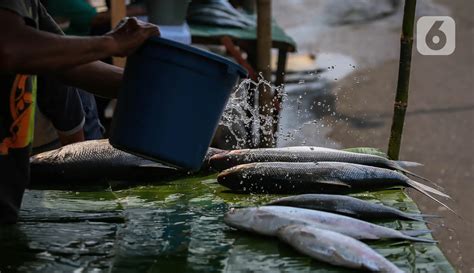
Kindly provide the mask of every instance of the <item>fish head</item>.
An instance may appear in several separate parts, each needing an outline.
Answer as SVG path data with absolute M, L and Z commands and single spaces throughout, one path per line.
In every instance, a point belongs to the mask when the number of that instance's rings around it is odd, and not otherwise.
M 225 153 L 229 152 L 229 151 L 216 148 L 210 147 L 209 148 L 206 154 L 206 159 L 208 160 L 213 156 L 223 153 Z
M 227 155 L 231 152 L 229 151 L 226 151 L 212 155 L 209 159 L 209 164 L 212 169 L 217 171 L 221 171 L 227 169 L 231 167 L 231 163 L 230 165 L 228 161 L 229 160 Z
M 255 208 L 231 208 L 224 216 L 224 222 L 228 225 L 235 228 L 250 231 L 252 230 L 253 217 L 254 217 L 256 210 Z
M 229 169 L 223 171 L 218 175 L 217 179 L 218 183 L 231 189 L 235 190 L 241 188 L 240 185 L 246 181 L 243 180 L 249 180 L 252 175 L 249 171 L 253 169 L 257 163 L 246 164 L 238 165 Z
M 289 225 L 296 224 L 304 225 L 306 222 L 284 213 L 285 207 L 269 206 L 263 206 L 261 207 L 253 207 L 236 209 L 232 209 L 224 215 L 224 222 L 228 225 L 238 229 L 269 236 L 276 236 L 279 229 Z M 279 212 L 283 209 L 282 213 Z
M 231 151 L 223 151 L 216 154 L 210 157 L 209 162 L 210 165 L 212 169 L 219 171 L 225 170 L 235 166 L 242 162 L 239 161 L 240 157 L 241 159 L 241 154 L 245 153 L 246 150 L 235 150 Z

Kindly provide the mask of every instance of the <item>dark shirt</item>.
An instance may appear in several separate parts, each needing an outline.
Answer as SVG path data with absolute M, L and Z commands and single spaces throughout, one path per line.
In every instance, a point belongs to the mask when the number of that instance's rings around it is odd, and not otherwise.
M 23 193 L 29 179 L 29 157 L 33 135 L 36 92 L 36 76 L 31 75 L 11 74 L 0 74 L 0 188 L 0 223 L 15 222 L 21 202 Z M 0 9 L 9 10 L 21 16 L 25 20 L 26 24 L 34 28 L 55 33 L 61 33 L 61 31 L 54 21 L 46 12 L 43 6 L 36 0 L 0 0 Z
M 58 132 L 64 135 L 72 135 L 83 129 L 85 121 L 85 115 L 78 89 L 65 85 L 53 77 L 47 76 L 39 76 L 37 84 L 37 108 L 35 112 L 35 126 L 33 146 L 33 154 L 60 147 Z

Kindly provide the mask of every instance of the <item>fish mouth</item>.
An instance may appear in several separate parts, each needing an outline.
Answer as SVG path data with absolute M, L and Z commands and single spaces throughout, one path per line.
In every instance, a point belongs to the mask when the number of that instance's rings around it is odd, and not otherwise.
M 211 156 L 209 159 L 209 164 L 212 169 L 218 171 L 222 171 L 231 168 L 233 165 L 231 161 L 230 160 L 229 156 L 231 153 L 231 151 L 227 151 L 223 150 L 223 151 Z
M 223 150 L 223 151 L 210 157 L 209 162 L 211 168 L 217 171 L 222 171 L 233 167 L 237 165 L 239 161 L 238 158 L 239 155 L 243 154 L 248 150 Z
M 232 167 L 221 172 L 217 177 L 217 179 L 218 183 L 233 190 L 235 190 L 239 188 L 238 186 L 239 182 L 243 181 L 242 173 L 246 170 L 246 169 L 251 168 L 256 164 L 254 163 L 249 163 L 251 164 L 246 164 L 238 165 L 234 167 Z

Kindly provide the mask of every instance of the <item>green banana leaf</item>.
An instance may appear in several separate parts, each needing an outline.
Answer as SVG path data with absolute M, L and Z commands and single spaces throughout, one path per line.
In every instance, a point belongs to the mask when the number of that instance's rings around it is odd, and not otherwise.
M 116 189 L 112 186 L 109 190 L 72 192 L 64 191 L 28 191 L 25 195 L 20 224 L 12 227 L 0 227 L 0 249 L 4 250 L 0 257 L 0 271 L 42 272 L 170 272 L 355 272 L 316 261 L 296 252 L 290 247 L 274 238 L 259 236 L 235 230 L 223 224 L 223 215 L 230 207 L 253 206 L 262 204 L 281 196 L 236 194 L 217 184 L 215 175 L 204 177 L 195 177 L 126 189 Z M 436 244 L 411 243 L 404 241 L 382 241 L 369 243 L 373 248 L 406 272 L 455 272 Z M 402 190 L 391 190 L 354 194 L 359 198 L 392 206 L 408 212 L 419 213 L 417 206 Z M 423 222 L 398 221 L 378 222 L 391 228 L 424 230 L 428 228 Z

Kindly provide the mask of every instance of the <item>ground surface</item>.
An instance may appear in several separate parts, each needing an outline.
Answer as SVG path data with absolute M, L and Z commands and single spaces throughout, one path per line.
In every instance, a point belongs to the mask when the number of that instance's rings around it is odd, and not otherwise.
M 434 2 L 425 0 L 418 3 L 420 9 L 418 14 L 439 15 L 451 15 L 457 23 L 457 46 L 454 54 L 446 57 L 424 57 L 414 50 L 411 92 L 401 152 L 401 159 L 422 162 L 426 166 L 416 171 L 438 182 L 453 199 L 449 204 L 458 212 L 462 219 L 448 212 L 427 198 L 413 195 L 423 212 L 441 214 L 444 218 L 442 226 L 432 226 L 444 252 L 460 272 L 474 272 L 474 238 L 472 234 L 474 219 L 474 178 L 473 142 L 474 136 L 474 24 L 474 2 L 469 0 L 458 1 L 440 0 Z M 274 13 L 276 20 L 298 41 L 300 52 L 337 53 L 351 56 L 357 63 L 353 73 L 342 80 L 335 80 L 333 90 L 337 95 L 334 116 L 343 118 L 325 118 L 325 130 L 330 127 L 329 140 L 314 140 L 316 130 L 301 131 L 307 143 L 331 143 L 345 147 L 362 146 L 372 146 L 386 149 L 390 127 L 398 67 L 399 39 L 401 20 L 401 12 L 385 18 L 365 23 L 330 27 L 325 26 L 325 6 L 331 1 L 297 0 L 274 0 Z

